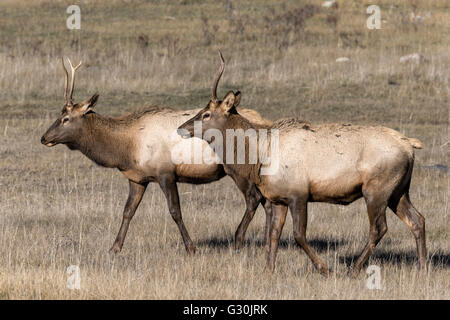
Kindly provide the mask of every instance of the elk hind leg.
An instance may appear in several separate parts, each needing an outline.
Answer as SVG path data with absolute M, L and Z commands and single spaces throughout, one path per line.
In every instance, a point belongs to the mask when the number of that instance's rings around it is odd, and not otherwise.
M 425 219 L 420 213 L 412 204 L 410 201 L 408 193 L 402 195 L 399 201 L 390 201 L 389 206 L 394 213 L 407 225 L 413 234 L 416 240 L 417 252 L 419 260 L 419 268 L 422 270 L 426 270 L 426 254 L 425 223 Z

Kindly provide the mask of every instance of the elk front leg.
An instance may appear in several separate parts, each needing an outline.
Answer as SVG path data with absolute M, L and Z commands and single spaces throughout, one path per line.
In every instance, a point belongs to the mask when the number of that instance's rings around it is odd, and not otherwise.
M 188 233 L 183 221 L 180 207 L 179 196 L 175 178 L 173 175 L 162 175 L 159 180 L 159 184 L 166 197 L 169 211 L 173 219 L 176 223 L 178 227 L 182 237 L 186 250 L 190 254 L 195 253 L 195 247 Z
M 265 251 L 268 253 L 270 249 L 270 237 L 272 218 L 273 217 L 272 210 L 272 203 L 268 200 L 264 198 L 263 198 L 261 202 L 263 204 L 266 214 L 265 234 Z
M 120 252 L 122 248 L 127 232 L 130 222 L 134 215 L 136 210 L 139 205 L 146 190 L 147 184 L 139 184 L 129 180 L 129 195 L 124 209 L 122 223 L 120 229 L 113 245 L 109 252 L 115 253 Z
M 260 193 L 256 188 L 255 185 L 245 180 L 241 181 L 238 179 L 235 180 L 237 185 L 244 195 L 246 204 L 246 210 L 243 217 L 241 222 L 238 227 L 235 233 L 235 249 L 238 250 L 242 248 L 245 235 L 249 225 L 253 218 L 257 208 L 262 199 L 264 199 Z
M 309 245 L 306 240 L 307 218 L 307 203 L 306 199 L 296 199 L 290 204 L 290 208 L 292 216 L 293 222 L 293 228 L 294 238 L 299 245 L 301 246 L 313 263 L 317 270 L 323 275 L 329 275 L 329 270 L 327 265 L 320 260 L 315 252 Z
M 272 207 L 271 202 L 267 200 L 263 197 L 257 198 L 259 197 L 248 196 L 250 197 L 246 197 L 246 210 L 241 222 L 238 227 L 235 234 L 235 249 L 238 250 L 242 248 L 245 235 L 249 225 L 253 218 L 257 208 L 260 203 L 263 205 L 266 215 L 266 221 L 264 231 L 264 239 L 265 251 L 269 253 L 270 241 L 270 232 L 272 217 Z
M 273 205 L 273 217 L 271 225 L 270 236 L 270 247 L 269 251 L 267 255 L 267 260 L 266 271 L 273 272 L 275 268 L 275 263 L 278 247 L 279 241 L 285 221 L 286 217 L 287 210 L 287 206 L 281 205 Z
M 246 210 L 243 217 L 241 222 L 238 227 L 235 233 L 235 249 L 238 250 L 242 248 L 245 235 L 249 225 L 253 218 L 259 204 L 263 204 L 266 213 L 265 240 L 265 244 L 266 250 L 268 253 L 269 243 L 269 238 L 270 226 L 272 218 L 272 210 L 271 203 L 265 199 L 255 185 L 251 182 L 247 180 L 234 175 L 230 174 L 231 177 L 235 182 L 237 186 L 243 194 L 245 199 L 246 205 Z

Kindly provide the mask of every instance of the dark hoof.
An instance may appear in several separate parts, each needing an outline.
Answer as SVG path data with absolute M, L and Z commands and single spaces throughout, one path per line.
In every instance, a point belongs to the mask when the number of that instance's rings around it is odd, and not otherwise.
M 264 267 L 263 273 L 264 271 L 264 274 L 271 275 L 274 273 L 275 267 L 276 266 L 272 266 L 268 264 Z
M 120 252 L 121 251 L 121 247 L 117 244 L 114 244 L 109 251 L 110 254 L 116 254 Z
M 243 243 L 241 242 L 235 242 L 234 249 L 237 253 L 238 252 L 243 248 Z
M 360 272 L 360 269 L 351 268 L 348 272 L 348 276 L 351 278 L 355 279 L 359 276 Z
M 196 252 L 196 247 L 194 245 L 186 247 L 186 252 L 187 250 L 188 255 L 190 255 L 190 256 L 195 254 Z
M 332 272 L 327 266 L 319 265 L 321 266 L 317 266 L 317 269 L 322 276 L 328 277 L 333 274 L 332 273 Z

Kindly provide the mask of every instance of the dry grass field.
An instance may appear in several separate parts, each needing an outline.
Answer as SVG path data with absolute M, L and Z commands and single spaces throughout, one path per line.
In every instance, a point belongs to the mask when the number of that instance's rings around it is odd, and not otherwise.
M 73 1 L 1 0 L 0 9 L 0 299 L 450 299 L 449 139 L 450 103 L 450 4 L 447 0 L 411 1 L 339 1 L 338 9 L 321 8 L 320 1 L 221 0 L 121 1 L 76 1 L 81 9 L 81 30 L 68 30 L 66 9 Z M 40 144 L 40 137 L 59 114 L 63 104 L 63 78 L 59 59 L 63 55 L 84 63 L 78 73 L 74 97 L 78 101 L 100 92 L 97 113 L 114 116 L 132 111 L 149 104 L 158 104 L 179 109 L 203 107 L 209 100 L 212 81 L 218 66 L 217 49 L 222 50 L 228 64 L 218 94 L 237 88 L 243 92 L 242 105 L 257 110 L 270 120 L 293 115 L 315 123 L 334 122 L 385 125 L 424 142 L 424 150 L 417 150 L 411 190 L 412 201 L 425 217 L 429 264 L 428 275 L 418 275 L 415 241 L 407 226 L 388 211 L 388 231 L 367 264 L 381 267 L 381 290 L 367 290 L 365 271 L 354 279 L 346 274 L 368 237 L 368 221 L 363 199 L 345 207 L 325 204 L 309 204 L 308 239 L 335 272 L 328 278 L 319 275 L 306 255 L 293 239 L 290 217 L 284 227 L 275 274 L 264 274 L 265 255 L 263 245 L 264 212 L 259 209 L 247 233 L 245 248 L 239 252 L 233 251 L 233 235 L 245 209 L 243 198 L 229 178 L 207 185 L 179 185 L 184 221 L 197 248 L 196 256 L 187 256 L 177 228 L 169 214 L 163 194 L 157 185 L 150 185 L 132 223 L 122 252 L 114 256 L 108 253 L 119 227 L 129 185 L 117 170 L 100 168 L 79 153 L 62 146 L 47 148 Z M 382 29 L 370 31 L 366 26 L 366 6 L 377 3 L 381 9 Z M 70 265 L 79 265 L 81 273 L 81 290 L 68 290 L 66 269 Z M 399 63 L 400 56 L 418 52 L 426 59 L 419 63 Z M 348 57 L 351 61 L 338 63 L 337 57 Z

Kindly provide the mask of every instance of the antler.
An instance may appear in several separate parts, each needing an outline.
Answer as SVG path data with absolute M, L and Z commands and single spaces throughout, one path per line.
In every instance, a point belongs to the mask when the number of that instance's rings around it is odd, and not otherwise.
M 214 101 L 218 101 L 217 94 L 217 87 L 220 79 L 222 75 L 224 70 L 224 66 L 225 62 L 221 52 L 219 49 L 219 56 L 221 60 L 221 64 L 217 75 L 213 86 L 212 93 L 212 100 Z
M 74 87 L 75 73 L 77 69 L 81 66 L 82 62 L 80 60 L 80 63 L 75 67 L 74 68 L 69 58 L 68 59 L 71 69 L 71 87 L 69 93 L 69 101 L 72 102 L 72 95 Z
M 67 103 L 67 96 L 68 80 L 68 73 L 66 68 L 65 67 L 64 63 L 64 59 L 65 58 L 61 57 L 62 67 L 65 74 L 65 80 L 64 97 L 64 101 L 66 105 Z
M 74 87 L 75 73 L 77 69 L 81 66 L 82 62 L 80 60 L 80 63 L 75 67 L 74 68 L 69 58 L 67 58 L 71 68 L 71 85 L 69 93 L 69 98 L 67 98 L 68 80 L 68 72 L 64 64 L 64 59 L 63 57 L 61 58 L 63 70 L 65 74 L 65 81 L 64 98 L 65 104 L 73 104 L 72 97 Z

